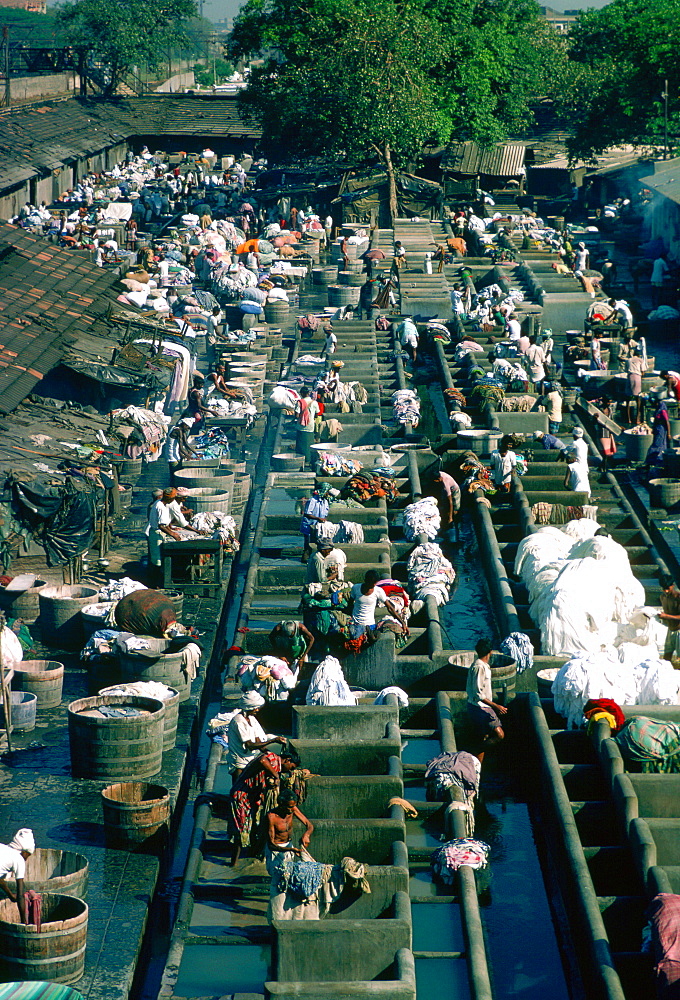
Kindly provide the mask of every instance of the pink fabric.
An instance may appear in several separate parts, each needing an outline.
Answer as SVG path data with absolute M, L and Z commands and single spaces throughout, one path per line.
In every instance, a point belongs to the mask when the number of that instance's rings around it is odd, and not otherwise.
M 652 936 L 654 948 L 654 956 L 658 995 L 661 1000 L 671 1000 L 680 997 L 680 896 L 668 893 L 660 893 L 651 901 L 646 914 L 652 925 Z

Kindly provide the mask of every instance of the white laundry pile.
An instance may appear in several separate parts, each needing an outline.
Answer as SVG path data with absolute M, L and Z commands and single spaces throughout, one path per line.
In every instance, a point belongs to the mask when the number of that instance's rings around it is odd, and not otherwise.
M 361 462 L 349 458 L 338 452 L 320 452 L 317 465 L 317 473 L 324 476 L 350 476 L 360 471 L 362 467 Z
M 441 519 L 436 500 L 431 497 L 425 497 L 405 507 L 403 514 L 403 529 L 406 539 L 410 541 L 415 539 L 421 534 L 425 534 L 428 539 L 434 539 L 440 530 Z
M 273 389 L 270 395 L 269 400 L 270 407 L 274 407 L 287 409 L 294 411 L 297 404 L 301 397 L 297 391 L 289 387 L 281 385 L 276 385 Z
M 191 527 L 202 532 L 211 533 L 213 538 L 220 538 L 231 551 L 238 551 L 239 547 L 237 526 L 233 517 L 226 513 L 219 511 L 203 512 L 195 514 L 190 521 Z
M 626 550 L 608 536 L 586 537 L 597 530 L 597 524 L 588 518 L 566 524 L 563 528 L 544 527 L 523 539 L 519 544 L 514 569 L 526 585 L 529 595 L 531 617 L 541 627 L 542 653 L 549 655 L 565 654 L 570 655 L 582 652 L 598 653 L 604 648 L 615 647 L 620 635 L 620 625 L 631 623 L 637 610 L 644 605 L 644 589 L 631 570 Z M 649 649 L 640 655 L 640 661 L 649 655 Z M 629 648 L 626 653 L 630 661 L 631 653 Z
M 493 363 L 493 377 L 508 382 L 520 381 L 524 382 L 528 382 L 528 376 L 526 371 L 522 364 L 518 363 L 512 363 L 509 359 L 497 358 Z
M 534 650 L 531 642 L 529 638 L 525 633 L 519 632 L 512 632 L 502 641 L 499 647 L 499 651 L 505 655 L 510 657 L 516 661 L 517 674 L 532 668 L 534 660 Z
M 429 542 L 416 547 L 409 557 L 407 563 L 409 592 L 414 600 L 420 600 L 424 601 L 427 596 L 433 596 L 439 607 L 448 601 L 450 587 L 455 579 L 455 572 L 451 563 L 445 557 L 439 545 L 433 542 Z
M 275 656 L 267 655 L 261 657 L 251 656 L 244 656 L 239 662 L 236 672 L 243 691 L 254 690 L 268 701 L 284 701 L 288 699 L 290 691 L 296 686 L 299 674 L 299 668 L 293 671 L 287 662 Z
M 152 698 L 165 702 L 171 699 L 177 694 L 176 690 L 171 688 L 166 685 L 156 681 L 136 681 L 122 684 L 107 690 L 107 694 L 118 695 L 128 695 L 130 694 Z
M 117 580 L 113 580 L 101 588 L 99 595 L 101 601 L 108 602 L 115 602 L 132 593 L 140 590 L 147 589 L 144 585 L 139 582 L 127 577 Z
M 351 692 L 344 676 L 340 662 L 334 656 L 327 656 L 318 666 L 312 675 L 306 697 L 306 705 L 323 705 L 327 706 L 356 705 L 357 701 L 357 696 Z
M 403 424 L 410 423 L 413 427 L 417 427 L 420 419 L 420 401 L 416 392 L 411 389 L 396 390 L 392 395 L 393 414 L 398 423 Z
M 327 521 L 320 523 L 317 529 L 317 541 L 330 541 L 336 544 L 359 544 L 364 542 L 364 533 L 362 525 L 346 520 L 342 520 L 337 524 Z
M 209 721 L 206 735 L 214 742 L 218 743 L 226 750 L 228 750 L 228 732 L 229 726 L 233 718 L 241 711 L 238 708 L 228 712 L 220 713 Z
M 468 414 L 458 411 L 454 411 L 449 414 L 449 419 L 453 427 L 457 430 L 462 430 L 471 428 L 472 424 L 472 419 Z
M 483 352 L 485 348 L 473 341 L 463 341 L 457 345 L 454 354 L 453 359 L 455 363 L 460 363 L 468 354 L 478 352 Z
M 406 692 L 401 688 L 397 686 L 388 686 L 380 691 L 375 699 L 374 704 L 378 705 L 382 705 L 386 703 L 386 699 L 388 695 L 395 695 L 400 706 L 404 707 L 408 707 L 409 703 L 409 698 Z
M 632 666 L 621 663 L 614 650 L 606 650 L 598 653 L 580 654 L 572 658 L 561 667 L 552 685 L 555 708 L 558 713 L 565 717 L 570 728 L 577 728 L 583 724 L 583 709 L 590 699 L 608 698 L 620 705 L 679 704 L 678 692 L 680 677 L 668 660 L 648 659 Z

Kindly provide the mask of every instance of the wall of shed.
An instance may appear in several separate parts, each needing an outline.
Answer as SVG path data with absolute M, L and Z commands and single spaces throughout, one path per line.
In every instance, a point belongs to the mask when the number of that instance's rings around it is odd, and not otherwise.
M 27 181 L 11 189 L 3 192 L 0 196 L 0 220 L 6 221 L 17 214 L 20 209 L 29 199 L 29 182 Z

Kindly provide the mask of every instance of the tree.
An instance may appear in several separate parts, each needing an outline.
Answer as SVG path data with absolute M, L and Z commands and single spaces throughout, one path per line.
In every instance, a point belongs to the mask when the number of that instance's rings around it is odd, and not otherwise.
M 452 125 L 442 106 L 435 71 L 446 51 L 446 42 L 439 27 L 411 0 L 311 0 L 301 5 L 291 5 L 288 0 L 249 0 L 237 18 L 229 46 L 229 55 L 240 56 L 264 50 L 274 51 L 263 67 L 254 70 L 243 98 L 245 107 L 262 121 L 267 137 L 311 153 L 324 150 L 379 157 L 386 169 L 390 194 L 390 210 L 394 218 L 397 212 L 395 167 L 417 154 L 426 139 L 447 140 Z
M 209 60 L 206 65 L 198 64 L 194 65 L 194 76 L 196 84 L 203 87 L 209 87 L 215 83 L 219 83 L 231 76 L 234 72 L 234 68 L 233 64 L 221 58 L 218 58 L 213 61 Z
M 152 66 L 158 65 L 167 54 L 168 49 L 185 41 L 185 26 L 197 13 L 196 0 L 143 0 L 135 5 L 126 0 L 72 0 L 58 9 L 58 17 L 70 44 L 86 47 L 94 59 L 103 63 L 107 69 L 107 79 L 104 90 L 107 95 L 113 94 L 124 76 L 135 66 L 145 61 Z
M 571 155 L 588 158 L 615 144 L 649 145 L 659 144 L 664 134 L 664 80 L 669 80 L 668 119 L 671 135 L 678 130 L 680 123 L 680 101 L 678 93 L 678 52 L 680 48 L 680 23 L 677 0 L 649 0 L 643 5 L 636 0 L 614 0 L 606 8 L 582 15 L 572 30 L 570 52 L 572 82 L 562 102 L 563 109 L 571 116 L 575 135 L 569 144 Z

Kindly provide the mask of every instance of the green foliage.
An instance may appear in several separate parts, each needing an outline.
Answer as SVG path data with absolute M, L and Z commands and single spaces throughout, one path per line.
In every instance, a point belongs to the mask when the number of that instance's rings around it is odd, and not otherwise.
M 627 143 L 639 145 L 659 143 L 663 140 L 663 101 L 664 79 L 669 79 L 669 132 L 677 134 L 680 127 L 680 102 L 678 94 L 678 52 L 680 48 L 680 31 L 679 6 L 677 0 L 648 0 L 644 5 L 632 0 L 614 0 L 606 8 L 584 14 L 573 28 L 571 35 L 569 86 L 564 90 L 563 107 L 571 116 L 575 135 L 569 146 L 573 156 L 588 157 L 616 144 Z
M 267 52 L 265 66 L 255 70 L 243 99 L 246 109 L 263 122 L 266 136 L 310 152 L 325 149 L 384 154 L 388 149 L 401 163 L 417 154 L 424 141 L 447 141 L 451 136 L 488 143 L 504 138 L 509 129 L 521 126 L 528 118 L 527 103 L 545 73 L 546 59 L 536 0 L 359 0 L 248 0 L 235 21 L 227 52 L 234 58 Z
M 197 9 L 196 0 L 142 0 L 134 4 L 126 0 L 71 0 L 58 8 L 58 19 L 70 44 L 86 46 L 95 58 L 107 66 L 110 79 L 107 90 L 112 93 L 121 79 L 132 67 L 145 61 L 152 67 L 167 56 L 168 47 L 182 44 L 186 38 L 185 28 L 190 19 L 196 17 Z
M 207 65 L 199 64 L 194 65 L 194 77 L 197 84 L 203 87 L 209 87 L 215 83 L 220 83 L 233 74 L 234 70 L 233 64 L 222 58 L 218 58 L 213 61 L 210 59 Z

